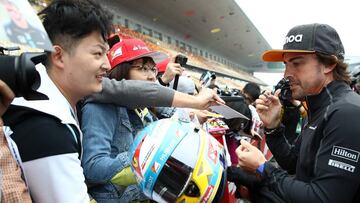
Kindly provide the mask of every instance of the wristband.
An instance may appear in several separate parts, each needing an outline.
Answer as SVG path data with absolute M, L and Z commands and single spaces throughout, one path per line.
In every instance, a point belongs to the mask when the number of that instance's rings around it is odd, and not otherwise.
M 263 163 L 260 165 L 259 166 L 256 170 L 256 173 L 262 177 L 264 174 L 265 163 Z
M 159 77 L 158 80 L 161 85 L 164 86 L 168 87 L 169 85 L 169 83 L 166 83 L 162 81 L 161 77 Z

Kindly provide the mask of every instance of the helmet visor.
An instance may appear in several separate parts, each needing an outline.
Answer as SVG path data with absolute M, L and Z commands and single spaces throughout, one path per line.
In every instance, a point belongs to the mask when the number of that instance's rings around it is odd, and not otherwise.
M 181 193 L 184 187 L 184 185 L 186 185 L 188 181 L 191 176 L 192 168 L 179 161 L 172 157 L 170 157 L 166 163 L 158 177 L 156 184 L 154 186 L 154 192 L 160 196 L 164 201 L 169 202 L 174 202 Z
M 186 187 L 191 180 L 192 172 L 196 164 L 197 158 L 197 154 L 199 153 L 200 143 L 200 139 L 198 134 L 194 133 L 186 136 L 184 138 L 179 144 L 176 148 L 173 153 L 166 162 L 160 173 L 154 186 L 153 199 L 159 202 L 175 202 L 178 197 L 183 193 Z M 188 147 L 190 142 L 193 147 Z

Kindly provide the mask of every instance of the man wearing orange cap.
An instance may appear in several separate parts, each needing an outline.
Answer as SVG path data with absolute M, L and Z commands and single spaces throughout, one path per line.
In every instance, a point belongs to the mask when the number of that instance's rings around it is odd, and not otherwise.
M 347 66 L 344 62 L 344 49 L 339 36 L 334 28 L 324 24 L 309 24 L 294 27 L 290 30 L 285 39 L 283 50 L 274 50 L 266 51 L 263 55 L 263 60 L 271 62 L 285 62 L 285 70 L 284 77 L 290 81 L 290 88 L 292 92 L 292 98 L 306 102 L 308 109 L 308 118 L 304 125 L 300 136 L 294 145 L 289 145 L 284 136 L 284 127 L 281 123 L 281 105 L 278 97 L 279 91 L 272 95 L 268 93 L 262 94 L 256 101 L 257 111 L 264 125 L 268 145 L 275 157 L 281 168 L 277 168 L 267 161 L 259 150 L 245 141 L 241 141 L 241 145 L 237 150 L 240 168 L 255 173 L 260 177 L 254 196 L 254 202 L 354 202 L 360 202 L 360 164 L 359 160 L 360 152 L 360 125 L 356 122 L 360 114 L 360 96 L 353 92 L 349 86 L 350 78 L 347 71 Z

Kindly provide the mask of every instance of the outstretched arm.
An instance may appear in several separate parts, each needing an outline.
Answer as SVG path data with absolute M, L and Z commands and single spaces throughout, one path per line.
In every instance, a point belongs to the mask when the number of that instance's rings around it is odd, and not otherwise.
M 216 103 L 224 103 L 216 94 L 215 92 L 209 89 L 206 89 L 202 91 L 196 96 L 189 95 L 184 93 L 178 92 L 153 82 L 134 80 L 126 80 L 116 81 L 118 80 L 104 78 L 103 83 L 103 92 L 90 96 L 86 102 L 112 103 L 130 108 L 147 107 L 159 107 L 163 106 L 186 107 L 200 109 L 205 109 Z
M 94 94 L 87 99 L 87 103 L 88 102 L 113 103 L 118 105 L 125 106 L 129 108 L 147 107 L 162 106 L 171 106 L 175 93 L 172 89 L 164 87 L 158 84 L 153 82 L 134 80 L 124 80 L 118 81 L 113 79 L 103 78 L 103 89 L 101 93 Z

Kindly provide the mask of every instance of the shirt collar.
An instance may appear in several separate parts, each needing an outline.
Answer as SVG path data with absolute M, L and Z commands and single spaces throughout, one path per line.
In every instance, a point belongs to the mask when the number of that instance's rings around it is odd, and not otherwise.
M 323 89 L 318 95 L 314 95 L 310 96 L 307 97 L 308 105 L 310 112 L 313 113 L 317 111 L 322 109 L 322 107 L 327 106 L 333 103 L 340 97 L 342 97 L 338 95 L 342 95 L 349 91 L 351 91 L 350 87 L 345 82 L 341 81 L 332 81 L 325 87 Z
M 76 118 L 75 111 L 71 106 L 64 96 L 48 75 L 46 69 L 46 67 L 42 64 L 36 65 L 36 70 L 39 72 L 41 80 L 41 84 L 37 91 L 47 95 L 49 98 L 49 100 L 41 100 L 29 101 L 24 99 L 23 97 L 15 98 L 12 104 L 15 105 L 22 106 L 34 109 L 56 117 L 60 119 L 62 123 L 67 124 L 73 124 L 78 126 L 78 122 Z

